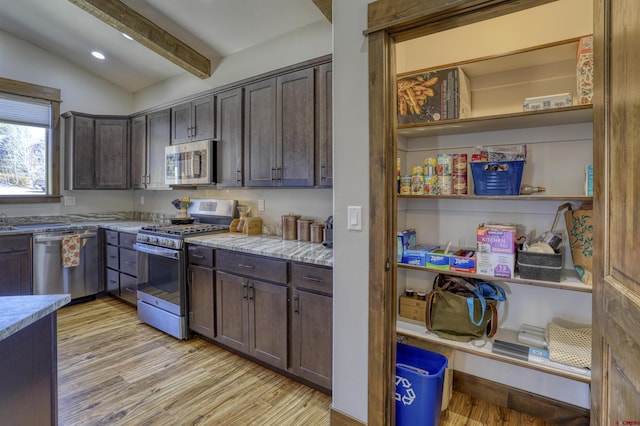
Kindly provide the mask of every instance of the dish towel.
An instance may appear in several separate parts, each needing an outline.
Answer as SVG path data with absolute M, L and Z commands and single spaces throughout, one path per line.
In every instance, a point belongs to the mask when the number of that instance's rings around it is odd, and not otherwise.
M 80 261 L 80 236 L 77 234 L 71 234 L 69 235 L 63 235 L 62 238 L 61 250 L 62 264 L 63 267 L 74 267 L 79 265 Z

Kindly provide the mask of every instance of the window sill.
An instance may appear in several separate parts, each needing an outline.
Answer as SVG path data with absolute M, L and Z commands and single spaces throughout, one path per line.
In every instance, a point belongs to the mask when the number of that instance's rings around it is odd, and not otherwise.
M 15 196 L 0 196 L 0 204 L 22 204 L 45 203 L 59 203 L 61 199 L 62 195 L 43 195 L 39 196 L 21 195 L 17 195 Z

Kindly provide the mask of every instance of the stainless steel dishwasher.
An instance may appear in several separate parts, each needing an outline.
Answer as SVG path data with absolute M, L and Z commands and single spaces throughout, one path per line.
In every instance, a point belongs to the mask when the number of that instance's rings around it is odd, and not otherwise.
M 98 294 L 99 284 L 99 266 L 98 233 L 97 228 L 87 228 L 78 230 L 60 230 L 40 232 L 34 232 L 33 237 L 33 294 L 39 295 L 46 294 L 70 294 L 72 300 Z M 63 267 L 61 250 L 63 235 L 78 234 L 80 241 L 79 265 L 71 267 Z

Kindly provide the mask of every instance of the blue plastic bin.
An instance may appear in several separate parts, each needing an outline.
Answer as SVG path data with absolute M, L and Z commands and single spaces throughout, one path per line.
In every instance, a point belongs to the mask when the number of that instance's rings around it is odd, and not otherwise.
M 524 165 L 525 161 L 499 161 L 495 162 L 470 162 L 473 179 L 475 195 L 519 195 Z
M 440 419 L 445 370 L 448 363 L 446 356 L 401 343 L 397 343 L 396 362 L 396 426 L 410 426 L 439 425 Z

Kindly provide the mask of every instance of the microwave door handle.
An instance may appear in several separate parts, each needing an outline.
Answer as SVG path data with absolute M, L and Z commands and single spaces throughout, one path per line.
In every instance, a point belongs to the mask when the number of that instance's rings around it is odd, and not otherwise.
M 191 174 L 192 177 L 199 177 L 201 176 L 202 164 L 202 155 L 201 151 L 194 151 L 192 158 L 191 167 L 192 167 Z

